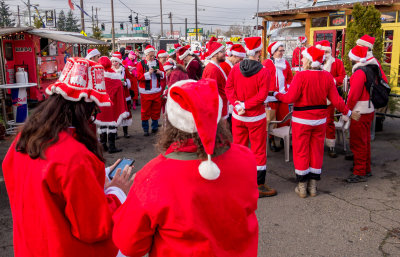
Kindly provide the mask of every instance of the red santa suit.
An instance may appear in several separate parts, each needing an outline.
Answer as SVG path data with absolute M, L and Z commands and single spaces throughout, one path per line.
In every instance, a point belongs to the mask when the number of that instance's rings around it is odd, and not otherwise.
M 301 60 L 303 57 L 302 52 L 307 48 L 303 47 L 296 47 L 293 52 L 292 61 L 292 67 L 294 71 L 299 71 L 299 70 L 302 65 Z
M 290 103 L 294 103 L 294 109 L 292 121 L 293 153 L 295 172 L 299 177 L 304 177 L 310 173 L 316 175 L 315 179 L 319 179 L 323 162 L 324 142 L 326 127 L 327 112 L 326 107 L 326 99 L 328 98 L 337 109 L 344 114 L 348 115 L 349 111 L 344 102 L 338 93 L 331 74 L 325 71 L 306 70 L 296 74 L 287 93 L 285 94 L 279 93 L 275 93 L 275 97 L 282 102 Z M 318 49 L 321 53 L 321 63 L 322 61 L 323 51 Z
M 233 67 L 229 75 L 226 85 L 226 94 L 229 101 L 230 102 L 235 105 L 237 101 L 244 103 L 245 115 L 239 115 L 235 107 L 232 114 L 232 122 L 233 142 L 248 147 L 250 139 L 250 146 L 253 153 L 255 154 L 257 162 L 257 170 L 261 171 L 266 169 L 267 156 L 266 155 L 266 141 L 267 137 L 266 126 L 266 115 L 264 106 L 264 102 L 267 97 L 270 80 L 270 72 L 259 63 L 258 72 L 252 75 L 248 74 L 242 74 L 240 66 L 243 62 L 252 62 L 256 63 L 256 61 L 245 60 Z
M 195 59 L 197 58 L 192 57 L 188 63 L 187 62 L 186 67 L 187 73 L 190 79 L 197 80 L 201 79 L 202 75 L 202 69 L 201 64 Z
M 3 172 L 13 217 L 14 252 L 16 257 L 36 256 L 47 257 L 62 257 L 81 256 L 103 257 L 116 256 L 118 251 L 112 241 L 111 235 L 113 226 L 112 215 L 125 199 L 126 197 L 122 190 L 111 186 L 104 193 L 105 177 L 105 168 L 103 163 L 81 143 L 72 136 L 73 132 L 60 132 L 58 142 L 48 148 L 45 153 L 47 159 L 31 159 L 28 154 L 15 151 L 17 138 L 12 144 L 2 164 Z
M 287 92 L 288 89 L 293 78 L 293 75 L 288 61 L 284 59 L 274 60 L 268 59 L 263 62 L 263 66 L 267 68 L 270 72 L 272 80 L 270 84 L 269 91 L 279 92 L 283 93 Z M 289 107 L 287 103 L 278 102 L 274 97 L 269 97 L 268 102 L 268 106 L 272 109 L 276 111 L 276 120 L 283 120 L 285 116 L 289 113 Z M 278 125 L 281 126 L 288 126 L 290 121 Z
M 228 118 L 228 100 L 225 91 L 225 87 L 227 79 L 227 76 L 219 64 L 211 60 L 207 65 L 204 70 L 203 73 L 202 78 L 208 78 L 216 80 L 218 85 L 218 90 L 219 94 L 223 101 L 224 106 L 223 107 L 222 112 L 222 116 L 224 119 Z
M 226 75 L 229 76 L 230 72 L 234 65 L 230 62 L 228 58 L 226 58 L 225 62 L 220 63 L 220 65 Z

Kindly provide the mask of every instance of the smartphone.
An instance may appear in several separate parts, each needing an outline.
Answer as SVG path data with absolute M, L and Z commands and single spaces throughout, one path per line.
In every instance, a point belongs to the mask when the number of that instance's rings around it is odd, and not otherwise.
M 123 170 L 126 165 L 131 166 L 132 166 L 135 161 L 134 159 L 123 158 L 114 169 L 110 172 L 108 176 L 109 176 L 110 180 L 112 180 L 116 173 L 118 169 L 119 169 Z

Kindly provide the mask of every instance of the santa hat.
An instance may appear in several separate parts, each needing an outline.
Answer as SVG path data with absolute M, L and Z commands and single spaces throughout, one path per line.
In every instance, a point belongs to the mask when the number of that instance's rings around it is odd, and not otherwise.
M 375 42 L 375 37 L 369 36 L 370 35 L 366 35 L 362 36 L 360 39 L 359 38 L 356 42 L 357 45 L 362 46 L 368 47 L 368 48 L 372 50 L 373 48 L 373 46 Z
M 244 38 L 245 44 L 245 48 L 249 56 L 254 56 L 256 52 L 257 52 L 261 50 L 263 46 L 262 44 L 261 37 L 247 37 L 249 38 Z
M 168 60 L 165 64 L 164 62 L 163 69 L 164 67 L 164 71 L 166 71 L 170 69 L 172 69 L 176 66 L 175 65 L 173 62 L 169 61 Z
M 155 48 L 153 46 L 149 45 L 147 46 L 146 47 L 144 51 L 145 55 L 147 55 L 151 52 L 155 52 Z
M 246 56 L 246 51 L 242 45 L 240 44 L 233 44 L 231 48 L 230 48 L 228 52 L 228 56 L 236 56 L 241 58 L 245 58 Z
M 207 52 L 209 48 L 209 46 L 212 42 L 216 42 L 219 40 L 215 37 L 211 37 L 209 41 L 207 42 L 205 47 L 206 51 Z
M 190 53 L 190 45 L 187 45 L 183 47 L 178 50 L 178 55 L 180 60 L 182 60 L 187 57 Z
M 200 56 L 200 54 L 201 52 L 197 50 L 195 50 L 190 53 L 198 56 Z
M 315 47 L 324 51 L 330 51 L 330 52 L 332 51 L 330 43 L 328 40 L 321 40 L 323 41 L 319 41 L 315 43 Z
M 172 49 L 168 50 L 168 55 L 170 56 L 175 55 L 177 51 L 175 50 L 177 49 L 171 48 Z
M 168 53 L 164 50 L 163 49 L 159 50 L 157 54 L 157 58 L 159 58 L 168 57 Z
M 307 41 L 307 37 L 303 36 L 301 36 L 297 38 L 297 42 L 300 44 L 305 44 Z
M 111 61 L 116 61 L 120 63 L 122 66 L 122 56 L 120 52 L 115 52 L 112 54 Z
M 220 43 L 213 41 L 214 42 L 210 42 L 208 46 L 208 51 L 206 53 L 206 58 L 209 60 L 215 55 L 219 52 L 225 49 L 225 46 Z
M 217 125 L 221 118 L 223 102 L 218 93 L 218 87 L 216 81 L 211 79 L 203 79 L 198 81 L 192 80 L 185 80 L 177 82 L 171 86 L 168 92 L 168 96 L 166 106 L 167 117 L 172 126 L 187 133 L 198 133 L 201 141 L 208 156 L 207 160 L 201 162 L 198 169 L 201 177 L 208 180 L 216 180 L 220 175 L 220 168 L 211 160 L 211 156 L 214 152 L 215 143 L 217 134 Z M 204 99 L 207 99 L 207 104 L 204 104 Z
M 98 55 L 102 55 L 101 54 L 98 49 L 94 48 L 95 49 L 88 49 L 88 53 L 86 57 L 84 58 L 90 60 L 92 58 Z
M 175 43 L 177 44 L 174 44 L 174 48 L 177 52 L 178 51 L 183 47 L 178 43 Z
M 275 41 L 277 42 L 272 42 L 268 47 L 268 49 L 267 49 L 271 57 L 274 54 L 279 47 L 283 47 L 284 46 L 283 42 L 279 41 Z
M 324 60 L 324 51 L 317 48 L 313 46 L 310 47 L 302 51 L 302 55 L 310 61 L 311 61 L 311 67 L 316 68 L 321 66 Z
M 227 43 L 226 41 L 226 49 L 230 49 L 234 44 L 232 42 L 228 41 Z
M 112 68 L 112 64 L 109 58 L 105 56 L 104 56 L 100 58 L 98 63 L 104 67 L 104 77 L 107 78 L 119 80 L 121 80 L 121 74 L 115 72 Z
M 350 50 L 349 54 L 348 54 L 350 59 L 358 62 L 365 63 L 367 60 L 367 52 L 369 51 L 368 47 L 364 46 L 361 46 L 357 45 L 357 46 Z
M 125 50 L 132 50 L 132 46 L 128 45 L 128 47 L 127 45 Z
M 111 106 L 111 101 L 105 89 L 104 74 L 104 69 L 102 65 L 86 59 L 77 57 L 75 58 L 69 58 L 59 78 L 56 83 L 50 85 L 46 88 L 46 92 L 48 95 L 59 94 L 63 96 L 66 100 L 78 102 L 83 99 L 87 102 L 94 102 L 99 106 Z
M 130 51 L 128 57 L 128 58 L 132 59 L 136 59 L 136 55 L 134 51 Z

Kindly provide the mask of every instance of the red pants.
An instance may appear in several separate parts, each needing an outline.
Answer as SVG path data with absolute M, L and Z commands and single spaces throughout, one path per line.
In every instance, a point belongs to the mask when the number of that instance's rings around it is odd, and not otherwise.
M 250 147 L 256 158 L 257 166 L 257 170 L 266 170 L 267 155 L 266 150 L 266 141 L 267 137 L 266 124 L 266 120 L 265 118 L 259 121 L 253 122 L 243 122 L 236 119 L 232 116 L 232 124 L 233 142 L 244 146 L 248 147 L 250 139 Z
M 334 118 L 335 108 L 331 103 L 327 108 L 327 115 L 326 134 L 326 145 L 329 147 L 335 147 L 335 135 L 336 131 L 334 123 Z
M 324 143 L 326 127 L 325 123 L 317 126 L 313 126 L 292 122 L 292 138 L 293 154 L 293 158 L 295 169 L 295 174 L 302 176 L 306 175 L 309 173 L 320 174 L 323 162 L 324 147 Z
M 141 120 L 149 120 L 150 118 L 153 120 L 157 120 L 160 118 L 161 108 L 162 103 L 161 92 L 153 94 L 141 94 Z
M 365 176 L 366 174 L 371 172 L 371 150 L 370 146 L 371 140 L 371 125 L 374 117 L 374 113 L 370 113 L 368 114 L 362 114 L 359 121 L 351 120 L 350 129 L 350 148 L 354 155 L 354 167 L 353 174 L 358 175 Z
M 289 108 L 288 104 L 280 102 L 271 102 L 267 105 L 272 108 L 271 109 L 275 110 L 276 114 L 276 120 L 279 121 L 283 120 L 285 117 L 289 112 Z M 290 120 L 287 121 L 287 122 L 280 124 L 278 124 L 278 127 L 289 126 L 290 124 Z

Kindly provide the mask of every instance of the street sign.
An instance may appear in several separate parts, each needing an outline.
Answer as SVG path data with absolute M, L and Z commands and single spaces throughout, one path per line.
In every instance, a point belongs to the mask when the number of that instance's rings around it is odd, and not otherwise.
M 54 10 L 47 10 L 45 11 L 46 27 L 55 27 L 56 25 L 55 23 Z
M 194 34 L 196 34 L 196 29 L 194 28 L 188 28 L 187 31 L 187 33 L 192 34 L 196 35 Z M 197 31 L 198 34 L 203 34 L 203 28 L 198 28 Z

